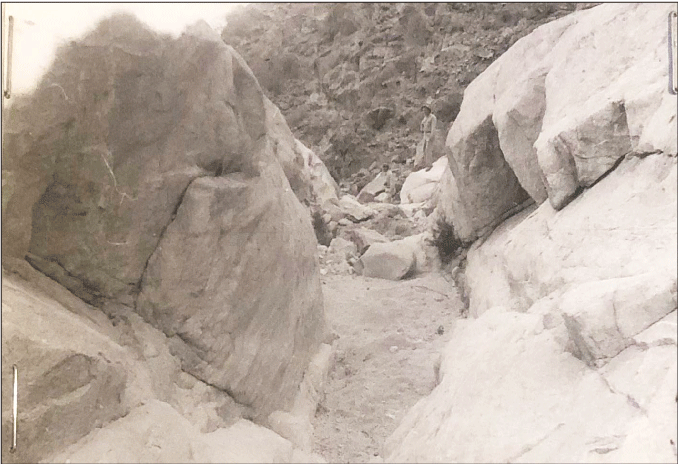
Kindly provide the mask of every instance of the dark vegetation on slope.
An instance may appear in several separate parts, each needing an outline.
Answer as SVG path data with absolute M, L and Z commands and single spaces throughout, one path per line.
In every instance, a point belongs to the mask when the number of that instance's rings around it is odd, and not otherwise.
M 439 219 L 437 226 L 434 230 L 434 234 L 431 243 L 437 250 L 442 263 L 446 264 L 450 263 L 453 258 L 459 254 L 465 244 L 459 239 L 455 233 L 453 225 Z
M 433 109 L 438 118 L 440 130 L 444 137 L 458 112 L 466 86 L 514 43 L 540 25 L 594 4 L 552 3 L 309 3 L 286 4 L 250 4 L 228 16 L 228 25 L 222 32 L 222 38 L 244 57 L 254 72 L 268 97 L 280 108 L 295 136 L 319 155 L 344 191 L 359 189 L 370 181 L 383 162 L 393 162 L 401 181 L 412 169 L 405 162 L 414 156 L 421 116 L 421 104 L 429 97 L 434 100 Z

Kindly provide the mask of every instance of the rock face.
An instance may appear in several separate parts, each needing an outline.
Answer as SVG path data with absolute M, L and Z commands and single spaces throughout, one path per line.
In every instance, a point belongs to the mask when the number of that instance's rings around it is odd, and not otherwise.
M 235 462 L 322 462 L 318 457 L 303 452 L 293 447 L 292 443 L 273 432 L 246 420 L 242 419 L 230 427 L 204 434 L 169 405 L 158 400 L 152 400 L 131 411 L 129 415 L 101 429 L 96 429 L 77 444 L 50 458 L 50 462 L 63 462 L 67 460 L 72 463 L 109 462 L 147 463 L 154 462 L 195 462 L 212 463 Z
M 675 97 L 665 91 L 668 68 L 665 31 L 659 26 L 671 7 L 664 5 L 635 5 L 603 5 L 591 10 L 581 11 L 543 26 L 518 42 L 496 61 L 467 88 L 460 112 L 447 137 L 449 165 L 456 184 L 440 209 L 452 209 L 454 226 L 462 240 L 469 241 L 488 232 L 530 197 L 539 204 L 548 198 L 554 209 L 560 209 L 575 197 L 581 189 L 590 187 L 627 153 L 676 152 L 676 135 L 664 129 L 675 122 Z M 604 16 L 609 19 L 601 26 L 599 19 Z M 609 60 L 600 58 L 608 55 L 614 57 Z
M 646 52 L 661 63 L 666 44 L 652 25 L 661 28 L 667 17 L 665 5 L 603 5 L 547 25 L 520 41 L 488 70 L 496 76 L 482 76 L 468 88 L 475 105 L 494 118 L 502 153 L 524 189 L 537 204 L 511 216 L 468 250 L 465 274 L 470 316 L 477 318 L 459 323 L 443 357 L 440 383 L 429 397 L 416 404 L 384 446 L 388 462 L 674 462 L 676 458 L 676 344 L 677 272 L 676 227 L 678 202 L 676 160 L 676 98 L 665 91 L 666 69 L 646 60 Z M 471 180 L 458 178 L 454 168 L 444 176 L 439 194 L 438 214 L 451 220 L 462 237 L 469 240 L 483 231 L 467 227 L 480 215 L 464 216 L 470 204 L 462 189 Z M 463 141 L 462 132 L 474 138 L 487 116 L 473 118 L 465 99 L 468 118 L 460 116 L 447 139 Z M 499 63 L 523 53 L 525 75 L 510 78 L 510 68 Z M 633 43 L 619 37 L 633 30 Z M 610 62 L 603 58 L 614 50 L 618 55 Z M 542 68 L 530 67 L 537 56 Z M 595 50 L 578 44 L 595 42 Z M 533 83 L 532 90 L 513 87 Z M 572 46 L 572 54 L 566 53 L 565 44 Z M 449 161 L 461 154 L 453 151 Z
M 413 247 L 403 246 L 402 241 L 382 243 L 373 243 L 360 259 L 364 267 L 363 275 L 367 277 L 374 277 L 392 280 L 398 280 L 403 278 L 411 273 L 416 265 L 416 259 Z
M 448 162 L 447 157 L 442 157 L 434 162 L 430 170 L 421 170 L 414 172 L 407 177 L 400 192 L 400 200 L 401 204 L 418 203 L 422 203 L 427 201 L 433 197 L 435 192 L 438 187 L 441 178 L 447 167 Z
M 151 326 L 130 310 L 120 313 L 112 321 L 100 310 L 84 303 L 59 284 L 31 267 L 26 261 L 16 260 L 14 274 L 3 269 L 2 288 L 3 369 L 2 374 L 2 443 L 11 442 L 12 364 L 17 364 L 19 370 L 18 385 L 18 447 L 16 453 L 9 453 L 9 446 L 3 446 L 2 462 L 323 462 L 321 457 L 306 453 L 272 431 L 240 418 L 254 415 L 252 410 L 236 403 L 225 393 L 180 370 L 180 363 L 170 352 L 171 341 L 161 332 Z M 294 400 L 293 412 L 315 411 L 329 363 L 329 345 L 321 345 L 321 349 L 314 355 Z
M 592 370 L 562 350 L 566 330 L 548 329 L 549 321 L 543 314 L 507 312 L 496 306 L 476 320 L 458 322 L 453 334 L 454 341 L 446 348 L 440 370 L 442 381 L 431 395 L 414 406 L 385 445 L 386 462 L 627 462 L 675 462 L 676 410 L 675 316 L 659 321 L 664 333 L 642 332 L 637 338 L 648 335 L 646 344 L 629 348 L 602 370 Z
M 280 111 L 269 99 L 264 97 L 268 132 L 272 140 L 274 152 L 281 164 L 292 189 L 300 201 L 318 205 L 322 205 L 329 200 L 338 200 L 339 187 L 325 166 L 315 153 L 294 137 Z
M 122 15 L 102 21 L 86 38 L 60 49 L 54 65 L 33 95 L 13 105 L 3 155 L 13 190 L 3 211 L 3 257 L 29 257 L 36 266 L 94 305 L 120 304 L 135 308 L 145 319 L 174 339 L 174 349 L 186 371 L 232 394 L 235 399 L 263 414 L 290 406 L 308 362 L 324 337 L 325 327 L 314 235 L 309 216 L 298 200 L 320 201 L 337 193 L 319 163 L 292 138 L 242 58 L 229 47 L 205 23 L 194 26 L 176 40 L 153 33 L 131 17 Z
M 479 318 L 462 324 L 445 352 L 442 384 L 410 412 L 386 445 L 390 461 L 463 462 L 590 462 L 671 462 L 675 460 L 676 426 L 676 245 L 676 155 L 658 154 L 625 160 L 614 171 L 557 213 L 546 203 L 517 215 L 498 227 L 484 243 L 469 249 L 466 273 L 471 315 Z M 486 444 L 481 448 L 472 447 L 473 442 Z
M 506 222 L 483 245 L 472 247 L 469 251 L 466 272 L 470 301 L 470 314 L 478 316 L 499 302 L 510 309 L 524 310 L 547 296 L 565 298 L 563 303 L 570 315 L 577 314 L 582 318 L 587 310 L 599 314 L 611 312 L 615 302 L 620 318 L 625 310 L 622 305 L 635 300 L 634 317 L 639 318 L 648 311 L 642 309 L 644 300 L 657 310 L 671 310 L 671 303 L 660 303 L 654 295 L 675 296 L 676 264 L 675 234 L 676 214 L 676 160 L 674 156 L 658 154 L 624 161 L 610 174 L 560 212 L 555 212 L 547 203 L 532 211 L 526 211 Z M 653 321 L 664 315 L 648 313 L 649 321 Z M 571 291 L 570 297 L 564 297 L 563 292 Z M 596 301 L 609 306 L 601 308 Z
M 11 444 L 12 364 L 18 365 L 19 411 L 17 453 L 13 455 L 8 454 L 8 446 L 3 446 L 2 455 L 3 462 L 37 462 L 50 450 L 73 443 L 94 428 L 126 414 L 130 408 L 123 399 L 128 380 L 128 366 L 123 349 L 99 331 L 94 322 L 67 311 L 62 307 L 55 308 L 49 304 L 50 298 L 36 291 L 32 295 L 26 291 L 35 289 L 3 271 L 2 338 L 3 365 L 2 370 L 2 443 Z
M 363 203 L 373 202 L 379 194 L 386 191 L 386 182 L 387 180 L 386 175 L 380 172 L 377 176 L 364 187 L 359 193 L 357 197 L 358 200 Z

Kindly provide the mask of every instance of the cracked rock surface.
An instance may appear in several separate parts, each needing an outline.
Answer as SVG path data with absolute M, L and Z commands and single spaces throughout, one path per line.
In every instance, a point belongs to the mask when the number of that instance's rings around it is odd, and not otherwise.
M 666 55 L 666 33 L 662 28 L 671 7 L 667 5 L 615 5 L 607 4 L 572 14 L 542 26 L 517 42 L 467 87 L 458 117 L 448 132 L 446 143 L 450 171 L 456 182 L 442 182 L 437 214 L 453 225 L 462 240 L 470 241 L 485 235 L 500 223 L 508 212 L 530 198 L 538 205 L 547 200 L 558 211 L 613 169 L 625 155 L 658 152 L 676 155 L 675 96 L 666 91 L 669 65 Z
M 118 15 L 102 20 L 90 34 L 59 49 L 53 65 L 32 95 L 19 98 L 11 108 L 3 153 L 3 172 L 11 171 L 12 192 L 3 208 L 3 259 L 27 257 L 31 264 L 113 318 L 133 310 L 169 337 L 185 371 L 226 392 L 264 417 L 274 410 L 290 408 L 306 368 L 326 333 L 314 233 L 308 213 L 299 200 L 313 201 L 336 195 L 336 187 L 312 153 L 295 140 L 282 118 L 277 117 L 246 62 L 205 23 L 197 23 L 176 39 L 151 31 L 132 16 Z
M 450 169 L 442 176 L 436 214 L 451 223 L 462 240 L 477 239 L 468 252 L 464 278 L 471 320 L 459 321 L 442 358 L 440 386 L 412 408 L 385 445 L 384 457 L 391 462 L 676 462 L 676 364 L 676 221 L 677 198 L 676 185 L 676 96 L 666 92 L 665 25 L 668 5 L 605 5 L 562 18 L 521 39 L 468 87 L 461 110 L 447 137 Z M 522 201 L 526 191 L 535 202 L 504 221 L 505 210 Z M 498 176 L 497 165 L 510 175 Z

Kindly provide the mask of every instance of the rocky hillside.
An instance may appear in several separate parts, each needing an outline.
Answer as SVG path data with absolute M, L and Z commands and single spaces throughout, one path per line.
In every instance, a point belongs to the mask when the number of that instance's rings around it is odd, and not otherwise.
M 412 169 L 404 163 L 413 158 L 420 135 L 421 105 L 429 98 L 434 99 L 433 110 L 438 118 L 441 141 L 458 112 L 466 86 L 520 38 L 530 33 L 538 26 L 590 5 L 569 3 L 536 4 L 506 3 L 417 3 L 279 4 L 252 4 L 232 14 L 221 36 L 246 59 L 268 96 L 282 111 L 295 136 L 316 152 L 346 192 L 354 185 L 354 194 L 368 182 L 382 163 L 394 160 L 402 182 Z M 438 156 L 442 154 L 442 143 L 437 148 Z

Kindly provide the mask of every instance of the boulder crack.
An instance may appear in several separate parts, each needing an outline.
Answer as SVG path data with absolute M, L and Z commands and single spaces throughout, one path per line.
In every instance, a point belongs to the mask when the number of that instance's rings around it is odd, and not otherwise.
M 506 462 L 515 462 L 519 458 L 538 446 L 540 444 L 550 437 L 550 435 L 566 424 L 561 422 L 554 428 L 548 432 L 543 436 L 539 439 L 533 443 L 525 446 L 516 454 L 507 459 Z
M 201 175 L 190 180 L 180 195 L 175 205 L 170 219 L 158 235 L 158 239 L 154 248 L 147 258 L 136 285 L 136 289 L 137 297 L 141 292 L 143 283 L 150 261 L 160 246 L 169 227 L 174 221 L 187 191 L 194 181 L 203 177 L 207 177 L 207 175 Z M 137 310 L 136 301 L 135 302 L 135 310 Z
M 626 400 L 627 404 L 628 404 L 635 409 L 645 416 L 647 416 L 647 410 L 640 405 L 634 397 L 629 394 L 614 389 L 607 379 L 606 379 L 604 375 L 599 373 L 598 375 L 610 392 L 615 395 L 619 395 L 623 396 Z

